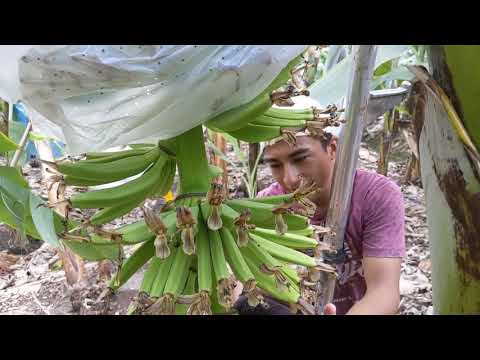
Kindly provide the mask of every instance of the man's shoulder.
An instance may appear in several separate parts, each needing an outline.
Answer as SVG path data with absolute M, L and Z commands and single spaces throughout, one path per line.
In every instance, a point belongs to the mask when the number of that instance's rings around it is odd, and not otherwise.
M 278 182 L 274 182 L 264 189 L 262 191 L 258 192 L 257 197 L 265 197 L 269 196 L 282 195 L 286 193 Z
M 359 208 L 369 213 L 377 213 L 380 211 L 388 211 L 386 212 L 397 211 L 403 207 L 404 198 L 400 188 L 392 179 L 374 172 L 362 170 L 357 170 L 352 197 L 352 203 L 356 203 Z
M 399 193 L 401 193 L 400 187 L 391 179 L 375 172 L 358 169 L 356 172 L 354 183 L 355 191 L 364 193 L 366 195 L 372 192 L 389 191 Z

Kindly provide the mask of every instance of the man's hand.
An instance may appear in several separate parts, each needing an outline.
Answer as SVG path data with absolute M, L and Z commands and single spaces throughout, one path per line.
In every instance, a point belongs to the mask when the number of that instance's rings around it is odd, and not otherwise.
M 325 306 L 324 311 L 324 315 L 336 315 L 336 306 L 331 303 L 330 303 L 326 305 Z

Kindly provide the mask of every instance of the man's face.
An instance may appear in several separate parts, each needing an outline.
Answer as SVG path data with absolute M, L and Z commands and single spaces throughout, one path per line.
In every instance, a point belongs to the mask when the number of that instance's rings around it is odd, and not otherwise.
M 335 162 L 336 140 L 332 139 L 326 150 L 323 147 L 319 140 L 308 136 L 301 136 L 297 138 L 296 146 L 291 147 L 284 140 L 269 146 L 265 149 L 264 158 L 265 162 L 270 166 L 273 176 L 278 183 L 289 193 L 297 189 L 300 183 L 300 175 L 307 179 L 311 179 L 323 189 L 309 198 L 319 205 L 328 200 L 329 196 L 334 163 Z

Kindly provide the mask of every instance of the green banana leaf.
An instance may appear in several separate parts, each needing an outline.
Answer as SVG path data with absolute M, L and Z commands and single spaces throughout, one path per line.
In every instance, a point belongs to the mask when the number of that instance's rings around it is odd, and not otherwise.
M 414 78 L 413 74 L 409 71 L 404 66 L 400 66 L 391 70 L 383 74 L 373 78 L 371 82 L 371 89 L 377 89 L 382 83 L 387 82 L 394 80 L 402 80 L 410 81 Z
M 0 220 L 13 228 L 17 229 L 19 233 L 23 236 L 26 234 L 38 238 L 38 234 L 31 220 L 29 208 L 29 193 L 28 184 L 21 174 L 19 169 L 6 166 L 0 166 Z
M 31 191 L 26 180 L 21 174 L 19 168 L 4 166 L 0 166 L 0 222 L 3 222 L 23 234 L 27 234 L 34 238 L 46 241 L 51 244 L 57 246 L 59 243 L 56 234 L 61 232 L 64 228 L 61 216 L 46 207 L 36 207 L 43 202 L 40 197 Z M 75 225 L 71 223 L 71 228 Z
M 480 54 L 480 46 L 464 45 L 444 45 L 447 64 L 452 75 L 453 85 L 461 103 L 460 104 L 463 115 L 463 122 L 477 148 L 480 149 L 480 122 L 478 117 L 480 113 L 480 85 L 480 68 L 479 64 Z
M 49 208 L 44 206 L 44 202 L 36 195 L 31 192 L 29 199 L 31 215 L 35 226 L 38 232 L 43 240 L 51 245 L 55 246 L 59 246 L 59 241 L 57 236 L 55 227 L 53 211 Z
M 13 151 L 17 149 L 18 147 L 18 145 L 1 132 L 0 133 L 0 153 L 8 152 L 9 151 Z
M 340 61 L 346 56 L 346 50 L 343 45 L 330 45 L 328 49 L 328 52 L 327 57 L 325 63 L 325 73 L 329 71 Z
M 314 99 L 324 106 L 338 102 L 346 93 L 351 70 L 353 66 L 353 53 L 334 66 L 320 79 L 310 86 L 310 97 Z M 406 45 L 386 45 L 384 46 L 378 46 L 377 55 L 375 63 L 375 69 L 386 62 L 400 57 L 410 48 Z M 371 87 L 372 91 L 375 88 Z

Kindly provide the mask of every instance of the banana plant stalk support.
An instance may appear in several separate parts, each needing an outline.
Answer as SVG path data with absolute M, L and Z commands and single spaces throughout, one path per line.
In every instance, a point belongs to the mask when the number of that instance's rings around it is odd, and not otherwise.
M 32 126 L 31 122 L 28 122 L 28 123 L 20 141 L 18 149 L 15 151 L 14 155 L 10 164 L 11 167 L 15 167 L 17 164 L 20 158 L 20 156 L 25 147 L 28 140 L 28 136 L 32 128 Z
M 324 241 L 330 245 L 333 250 L 332 254 L 316 254 L 319 261 L 330 261 L 334 265 L 343 248 L 343 243 L 347 221 L 349 213 L 351 196 L 358 157 L 362 134 L 366 116 L 369 96 L 369 85 L 373 72 L 377 48 L 375 45 L 363 45 L 354 47 L 354 64 L 347 95 L 345 119 L 346 125 L 340 137 L 332 183 L 332 188 L 326 222 L 326 226 L 332 229 L 333 233 L 324 237 Z M 325 304 L 332 302 L 336 276 L 326 276 L 317 283 L 315 307 L 316 314 L 323 314 L 323 309 Z

